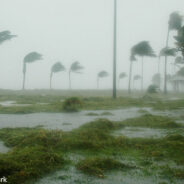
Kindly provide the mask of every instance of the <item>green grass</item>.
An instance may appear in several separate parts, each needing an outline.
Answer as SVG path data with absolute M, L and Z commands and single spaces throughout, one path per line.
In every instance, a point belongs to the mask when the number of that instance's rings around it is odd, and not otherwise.
M 141 117 L 128 119 L 120 123 L 119 124 L 120 128 L 122 126 L 144 127 L 151 128 L 177 128 L 181 126 L 182 125 L 180 125 L 176 123 L 170 118 L 162 116 L 157 116 L 149 114 L 146 114 L 142 116 Z
M 125 170 L 133 166 L 119 161 L 119 156 L 124 157 L 128 157 L 135 161 L 138 167 L 146 170 L 153 160 L 158 161 L 173 161 L 177 164 L 180 165 L 184 164 L 184 137 L 180 135 L 173 135 L 158 139 L 136 138 L 129 138 L 122 136 L 116 137 L 112 136 L 112 131 L 114 131 L 125 126 L 135 126 L 162 127 L 166 129 L 174 127 L 178 127 L 171 119 L 158 116 L 146 115 L 142 117 L 131 119 L 121 122 L 114 122 L 104 119 L 100 119 L 86 124 L 70 132 L 65 132 L 58 130 L 47 130 L 40 128 L 12 128 L 0 129 L 0 139 L 9 147 L 13 149 L 5 154 L 0 154 L 0 173 L 3 173 L 11 183 L 18 184 L 22 184 L 29 181 L 31 183 L 33 178 L 35 180 L 45 175 L 58 169 L 64 169 L 64 166 L 72 164 L 68 159 L 67 155 L 72 154 L 70 153 L 81 155 L 85 158 L 77 162 L 73 164 L 81 171 L 88 174 L 99 177 L 104 177 L 107 171 L 125 169 Z M 179 179 L 183 177 L 182 172 L 184 170 L 177 170 L 173 168 L 169 168 L 169 169 L 159 166 L 155 169 L 160 170 L 160 174 L 164 176 L 168 173 L 169 174 L 168 178 L 173 176 Z
M 101 178 L 104 178 L 104 173 L 108 171 L 117 170 L 126 170 L 131 168 L 135 168 L 132 166 L 130 166 L 126 164 L 124 164 L 111 158 L 105 157 L 90 157 L 92 158 L 87 158 L 78 162 L 76 168 L 77 166 L 77 169 L 87 174 Z

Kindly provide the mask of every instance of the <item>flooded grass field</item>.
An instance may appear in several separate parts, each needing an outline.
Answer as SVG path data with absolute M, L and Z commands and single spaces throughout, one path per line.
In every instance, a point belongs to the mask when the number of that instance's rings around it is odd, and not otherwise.
M 1 111 L 0 118 L 0 172 L 7 177 L 10 183 L 61 184 L 77 183 L 102 184 L 109 184 L 113 183 L 122 184 L 154 184 L 182 184 L 184 181 L 184 122 L 183 114 L 184 110 L 184 98 L 174 99 L 170 100 L 171 96 L 166 97 L 162 101 L 162 96 L 151 96 L 145 98 L 144 96 L 130 97 L 120 97 L 116 100 L 106 97 L 79 97 L 80 105 L 78 103 L 77 98 L 72 98 L 78 105 L 67 108 L 67 113 L 65 108 L 68 97 L 46 94 L 39 98 L 37 94 L 21 95 L 12 94 L 8 95 L 2 94 L 0 97 L 1 101 L 0 106 Z

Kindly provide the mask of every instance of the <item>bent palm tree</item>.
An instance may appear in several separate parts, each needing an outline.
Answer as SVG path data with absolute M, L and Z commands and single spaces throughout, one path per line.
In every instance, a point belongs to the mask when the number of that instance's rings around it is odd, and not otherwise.
M 132 72 L 133 62 L 136 61 L 135 55 L 134 54 L 132 50 L 131 49 L 130 63 L 129 73 L 129 77 L 128 90 L 129 95 L 131 92 L 131 86 Z
M 32 52 L 28 54 L 24 57 L 23 66 L 23 84 L 22 89 L 24 90 L 25 89 L 25 85 L 26 73 L 26 67 L 27 63 L 32 63 L 38 60 L 42 60 L 42 55 L 36 52 Z
M 166 47 L 164 48 L 168 48 L 169 40 L 170 31 L 175 30 L 180 30 L 182 25 L 182 19 L 183 19 L 181 15 L 180 15 L 176 12 L 174 12 L 170 14 L 168 25 L 168 30 L 166 42 Z M 164 92 L 166 95 L 167 91 L 166 76 L 166 75 L 165 73 L 164 88 Z M 167 55 L 165 55 L 165 69 L 167 69 Z M 167 74 L 167 71 L 166 72 Z
M 80 72 L 83 68 L 84 70 L 84 67 L 80 65 L 81 64 L 77 61 L 73 63 L 72 63 L 69 70 L 69 89 L 71 89 L 71 73 L 76 73 L 80 74 L 82 72 Z
M 123 72 L 119 74 L 119 79 L 118 86 L 119 84 L 121 79 L 123 79 L 128 76 L 127 75 L 125 72 Z
M 163 48 L 160 52 L 160 58 L 162 56 L 166 57 L 165 58 L 170 56 L 173 57 L 176 55 L 176 49 L 174 48 L 165 47 L 167 48 Z M 167 91 L 167 60 L 165 60 L 165 64 L 164 79 L 164 92 L 166 95 Z
M 100 78 L 104 78 L 109 76 L 109 73 L 108 72 L 103 70 L 104 71 L 100 71 L 97 76 L 97 88 L 99 88 L 99 82 Z
M 0 44 L 4 43 L 6 41 L 10 40 L 15 37 L 18 37 L 15 35 L 11 35 L 11 32 L 9 31 L 4 31 L 0 32 Z
M 143 58 L 146 57 L 156 57 L 156 56 L 153 50 L 148 41 L 144 41 L 140 42 L 133 47 L 132 49 L 134 54 L 139 56 L 142 57 L 142 70 L 141 74 L 142 72 L 141 85 L 141 89 L 143 92 L 143 79 L 144 77 L 143 64 L 144 66 L 143 62 Z
M 57 72 L 65 71 L 65 69 L 64 64 L 63 66 L 60 62 L 56 62 L 56 63 L 52 65 L 51 69 L 50 78 L 50 89 L 52 89 L 52 78 L 54 73 L 59 73 Z

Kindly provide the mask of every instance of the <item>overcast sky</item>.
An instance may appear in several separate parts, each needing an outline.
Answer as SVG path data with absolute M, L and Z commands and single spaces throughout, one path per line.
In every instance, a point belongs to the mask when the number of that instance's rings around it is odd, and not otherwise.
M 112 84 L 113 28 L 113 0 L 0 0 L 0 31 L 9 30 L 14 34 L 18 34 L 18 37 L 0 45 L 0 88 L 13 89 L 20 89 L 22 85 L 22 68 L 24 56 L 29 52 L 36 51 L 44 55 L 44 60 L 29 64 L 27 68 L 27 75 L 26 88 L 32 89 L 37 88 L 49 88 L 50 67 L 57 61 L 61 61 L 68 69 L 71 63 L 78 60 L 85 68 L 82 75 L 76 74 L 72 74 L 72 84 L 73 88 L 96 88 L 96 75 L 101 70 L 105 70 L 111 73 L 109 77 L 102 80 L 100 84 L 101 88 L 111 88 Z M 118 48 L 117 67 L 118 73 L 123 72 L 129 73 L 129 62 L 130 48 L 135 44 L 143 40 L 149 41 L 156 53 L 165 46 L 166 37 L 169 14 L 174 11 L 178 11 L 184 15 L 184 0 L 118 0 Z M 157 59 L 146 58 L 144 67 L 145 71 L 145 86 L 150 84 L 152 75 L 157 72 Z M 59 89 L 68 89 L 68 72 L 62 72 L 53 76 L 53 87 Z M 134 74 L 140 74 L 141 70 L 140 59 L 134 65 Z M 127 78 L 121 86 L 122 87 L 127 87 Z M 170 46 L 174 46 L 174 40 L 170 39 Z M 172 73 L 171 64 L 168 72 Z M 171 36 L 177 33 L 172 32 Z

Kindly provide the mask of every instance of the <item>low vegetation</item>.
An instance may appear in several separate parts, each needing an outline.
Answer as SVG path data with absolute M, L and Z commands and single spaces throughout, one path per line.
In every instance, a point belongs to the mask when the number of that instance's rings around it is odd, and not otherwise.
M 74 163 L 77 169 L 87 174 L 102 178 L 105 177 L 107 171 L 124 169 L 122 170 L 127 173 L 129 169 L 135 167 L 133 163 L 128 164 L 118 160 L 120 156 L 126 157 L 127 154 L 136 163 L 136 167 L 144 170 L 154 161 L 172 161 L 179 165 L 184 164 L 184 157 L 182 153 L 184 152 L 184 137 L 180 135 L 172 135 L 159 139 L 135 138 L 129 138 L 122 136 L 117 137 L 112 135 L 112 132 L 126 126 L 154 127 L 153 128 L 159 127 L 167 129 L 180 127 L 171 120 L 173 119 L 165 118 L 160 116 L 144 115 L 142 117 L 131 119 L 121 122 L 113 122 L 105 119 L 101 119 L 85 124 L 77 129 L 69 132 L 65 132 L 58 130 L 48 130 L 37 127 L 38 128 L 12 128 L 0 129 L 0 139 L 12 150 L 5 154 L 0 154 L 0 172 L 7 176 L 10 183 L 21 184 L 28 182 L 32 183 L 32 179 L 37 179 L 44 175 L 57 169 L 62 169 L 66 165 L 72 164 L 67 155 L 72 153 L 74 154 L 82 155 L 83 159 L 79 159 L 78 163 Z M 160 175 L 164 177 L 168 174 L 167 178 L 172 177 L 180 180 L 183 176 L 183 169 L 177 170 L 174 168 L 164 168 L 158 165 L 155 169 L 159 171 Z M 145 160 L 151 160 L 148 162 Z

